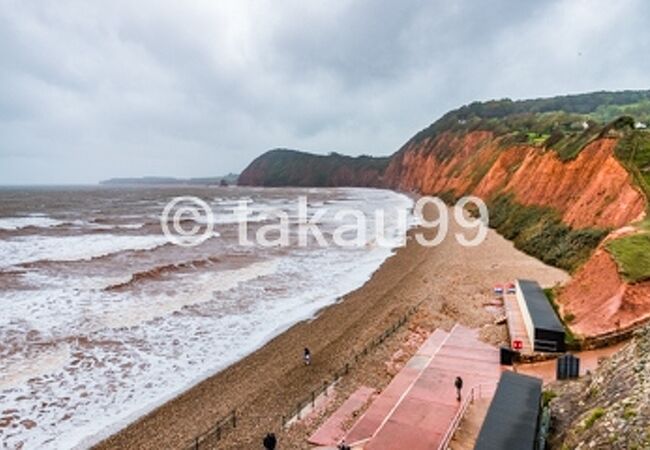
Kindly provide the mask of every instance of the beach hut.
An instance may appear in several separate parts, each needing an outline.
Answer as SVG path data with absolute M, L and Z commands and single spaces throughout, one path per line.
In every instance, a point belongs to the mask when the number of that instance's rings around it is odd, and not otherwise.
M 489 407 L 475 444 L 474 450 L 502 450 L 506 449 L 529 450 L 535 450 L 541 404 L 542 380 L 510 371 L 504 371 L 501 375 L 495 394 Z
M 503 285 L 499 284 L 496 284 L 493 289 L 494 294 L 498 296 L 499 296 L 503 295 L 504 291 Z
M 516 292 L 516 288 L 515 283 L 511 282 L 509 282 L 506 286 L 506 290 L 507 294 L 515 294 Z
M 530 340 L 531 346 L 535 352 L 565 352 L 565 330 L 549 301 L 542 289 L 536 281 L 519 279 L 515 281 L 517 303 L 520 308 L 527 334 Z

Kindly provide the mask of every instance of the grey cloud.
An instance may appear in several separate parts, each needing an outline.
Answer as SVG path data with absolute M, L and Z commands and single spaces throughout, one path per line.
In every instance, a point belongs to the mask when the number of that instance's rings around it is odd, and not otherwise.
M 105 2 L 68 1 L 52 3 L 0 0 L 0 183 L 93 182 L 106 177 L 149 175 L 204 176 L 240 170 L 253 158 L 268 148 L 283 146 L 315 151 L 390 154 L 415 132 L 450 109 L 476 99 L 532 97 L 603 89 L 650 88 L 650 33 L 647 29 L 650 6 L 641 0 L 613 2 L 580 0 L 527 2 L 512 0 L 479 1 L 380 1 L 302 2 L 218 1 L 196 5 L 148 0 Z

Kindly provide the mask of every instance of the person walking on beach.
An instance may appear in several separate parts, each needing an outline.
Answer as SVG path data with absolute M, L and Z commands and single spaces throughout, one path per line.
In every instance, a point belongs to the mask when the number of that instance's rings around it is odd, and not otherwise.
M 307 367 L 308 366 L 311 364 L 311 353 L 309 349 L 307 348 L 304 349 L 304 355 L 303 357 L 304 363 Z
M 276 436 L 272 433 L 267 433 L 263 441 L 263 443 L 265 450 L 274 450 L 276 449 L 277 441 Z
M 457 393 L 457 401 L 461 401 L 461 392 L 463 384 L 463 381 L 461 377 L 459 376 L 457 376 L 454 383 Z

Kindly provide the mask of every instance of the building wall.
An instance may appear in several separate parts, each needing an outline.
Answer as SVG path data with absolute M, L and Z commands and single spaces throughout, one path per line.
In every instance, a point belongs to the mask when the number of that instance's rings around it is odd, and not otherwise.
M 531 317 L 522 291 L 518 279 L 515 283 L 516 287 L 516 296 L 517 302 L 521 311 L 530 344 L 530 348 L 534 349 L 534 340 L 535 332 Z

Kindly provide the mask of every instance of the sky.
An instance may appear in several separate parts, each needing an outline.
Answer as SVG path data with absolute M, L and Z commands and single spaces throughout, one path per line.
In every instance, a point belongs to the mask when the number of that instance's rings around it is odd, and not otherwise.
M 242 171 L 250 161 L 268 149 L 280 147 L 323 153 L 390 155 L 410 137 L 449 110 L 473 101 L 500 98 L 531 98 L 597 90 L 650 89 L 650 2 L 645 0 L 493 1 L 459 0 L 429 1 L 407 0 L 258 0 L 204 0 L 171 2 L 159 0 L 66 1 L 0 0 L 0 184 L 89 184 L 111 177 L 152 176 L 201 177 Z

